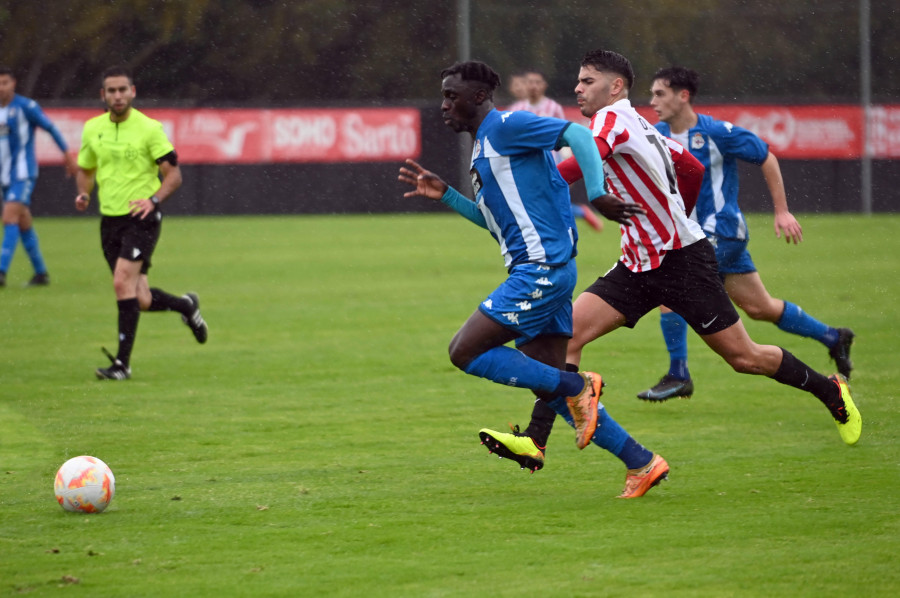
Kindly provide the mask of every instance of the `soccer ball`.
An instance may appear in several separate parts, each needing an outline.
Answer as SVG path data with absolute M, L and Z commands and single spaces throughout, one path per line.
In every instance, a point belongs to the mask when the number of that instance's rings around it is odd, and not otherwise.
M 56 499 L 65 510 L 73 512 L 98 513 L 103 511 L 113 498 L 115 491 L 115 477 L 109 467 L 100 459 L 90 456 L 79 456 L 66 461 L 57 472 L 54 485 Z

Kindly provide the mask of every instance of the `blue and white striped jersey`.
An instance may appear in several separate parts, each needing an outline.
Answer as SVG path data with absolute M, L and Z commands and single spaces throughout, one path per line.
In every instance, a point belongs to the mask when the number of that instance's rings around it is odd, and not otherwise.
M 488 229 L 498 242 L 507 268 L 524 263 L 559 265 L 566 263 L 576 255 L 577 232 L 571 208 L 568 185 L 559 173 L 552 154 L 559 146 L 562 134 L 570 123 L 564 120 L 537 116 L 529 112 L 501 112 L 493 109 L 482 122 L 476 134 L 470 170 L 477 205 L 486 221 Z
M 15 93 L 12 101 L 6 106 L 0 107 L 0 184 L 6 188 L 11 182 L 37 178 L 38 171 L 34 135 L 36 126 L 46 130 L 53 138 L 60 150 L 64 152 L 69 148 L 60 132 L 46 116 L 35 101 Z
M 706 234 L 725 238 L 743 240 L 748 238 L 746 222 L 738 203 L 739 186 L 737 160 L 742 160 L 755 164 L 763 164 L 768 154 L 768 145 L 751 131 L 724 121 L 717 120 L 708 115 L 698 114 L 698 123 L 688 131 L 686 136 L 672 135 L 669 125 L 663 121 L 655 125 L 662 135 L 678 140 L 702 163 L 706 170 L 699 196 L 692 217 L 698 221 Z

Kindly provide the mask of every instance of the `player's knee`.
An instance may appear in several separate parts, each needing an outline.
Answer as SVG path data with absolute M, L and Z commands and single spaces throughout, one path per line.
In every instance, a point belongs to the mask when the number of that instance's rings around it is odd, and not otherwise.
M 470 364 L 474 357 L 464 350 L 455 337 L 451 342 L 448 348 L 449 357 L 452 364 L 459 369 L 465 371 L 466 367 Z
M 135 290 L 132 281 L 125 277 L 115 275 L 113 281 L 113 286 L 117 297 L 133 296 Z
M 742 308 L 749 318 L 758 321 L 776 322 L 781 315 L 774 305 L 768 304 L 753 304 L 751 305 L 744 305 Z
M 733 355 L 726 360 L 736 373 L 751 374 L 760 374 L 764 372 L 764 368 L 760 360 L 756 355 L 749 353 Z

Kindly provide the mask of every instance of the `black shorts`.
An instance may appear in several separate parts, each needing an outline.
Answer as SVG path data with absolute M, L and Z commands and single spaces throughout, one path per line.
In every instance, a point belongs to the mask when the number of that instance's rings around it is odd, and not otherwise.
M 682 316 L 699 335 L 708 335 L 728 328 L 739 320 L 739 315 L 732 303 L 718 275 L 718 266 L 714 250 L 709 240 L 703 239 L 686 247 L 670 251 L 666 254 L 660 267 L 650 271 L 637 273 L 631 271 L 620 262 L 585 290 L 601 298 L 626 317 L 625 326 L 633 328 L 641 317 L 658 306 L 663 305 Z
M 101 246 L 110 270 L 114 272 L 116 262 L 120 258 L 135 262 L 142 262 L 141 273 L 146 274 L 151 265 L 151 257 L 160 235 L 162 214 L 158 211 L 154 211 L 143 220 L 129 215 L 121 216 L 102 216 L 101 221 Z

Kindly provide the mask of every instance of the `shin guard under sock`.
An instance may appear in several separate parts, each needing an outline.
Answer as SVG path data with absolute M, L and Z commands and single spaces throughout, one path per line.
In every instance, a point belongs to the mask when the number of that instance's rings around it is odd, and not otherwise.
M 119 340 L 118 351 L 116 358 L 120 361 L 127 367 L 130 361 L 130 356 L 134 345 L 140 313 L 139 303 L 137 298 L 118 300 L 118 320 Z

